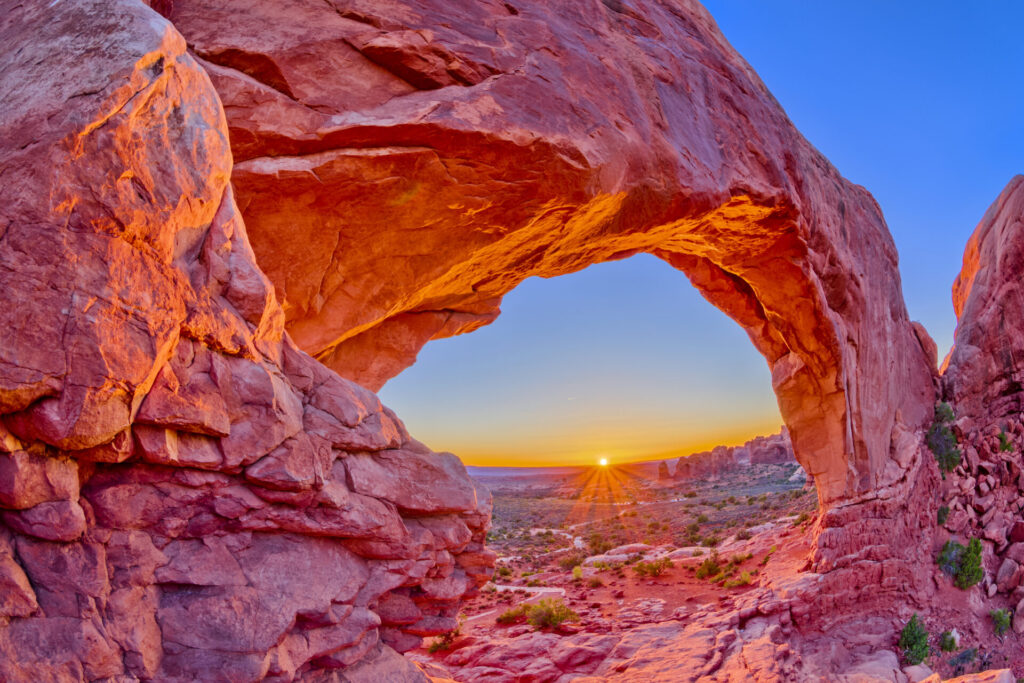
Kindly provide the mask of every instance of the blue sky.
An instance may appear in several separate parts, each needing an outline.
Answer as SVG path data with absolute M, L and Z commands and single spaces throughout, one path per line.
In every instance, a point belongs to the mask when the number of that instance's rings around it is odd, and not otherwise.
M 616 460 L 641 459 L 670 451 L 687 452 L 772 431 L 780 422 L 766 367 L 740 328 L 704 301 L 681 275 L 651 256 L 642 256 L 550 280 L 530 279 L 506 297 L 497 322 L 470 335 L 428 343 L 415 365 L 383 388 L 381 398 L 401 415 L 414 435 L 436 449 L 456 452 L 468 463 L 560 464 L 592 461 L 605 454 Z M 868 188 L 881 204 L 900 253 L 904 293 L 911 317 L 924 323 L 944 354 L 951 344 L 955 325 L 949 290 L 961 264 L 963 247 L 982 214 L 1014 174 L 1024 173 L 1023 3 L 1017 2 L 746 1 L 718 0 L 705 3 L 729 41 L 756 70 L 799 129 L 847 178 Z

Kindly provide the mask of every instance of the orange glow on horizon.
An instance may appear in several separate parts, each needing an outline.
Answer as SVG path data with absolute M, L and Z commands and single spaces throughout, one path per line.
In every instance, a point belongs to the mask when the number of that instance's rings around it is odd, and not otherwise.
M 588 434 L 571 438 L 561 435 L 531 434 L 514 441 L 506 441 L 498 445 L 487 444 L 488 439 L 467 437 L 454 444 L 450 439 L 431 439 L 427 434 L 419 437 L 435 450 L 449 451 L 457 455 L 466 465 L 484 467 L 595 467 L 595 452 L 601 453 L 597 462 L 598 466 L 605 466 L 604 460 L 621 464 L 676 458 L 710 450 L 717 446 L 739 446 L 757 436 L 766 436 L 780 432 L 781 425 L 777 416 L 767 416 L 749 423 L 722 425 L 698 435 L 677 433 L 657 434 L 650 430 L 636 429 L 621 433 Z

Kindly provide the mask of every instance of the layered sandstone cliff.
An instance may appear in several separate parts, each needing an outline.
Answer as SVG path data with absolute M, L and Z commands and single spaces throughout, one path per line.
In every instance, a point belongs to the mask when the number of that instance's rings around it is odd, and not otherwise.
M 371 392 L 329 371 L 291 344 L 273 290 L 254 260 L 229 182 L 232 163 L 223 111 L 208 78 L 170 23 L 136 1 L 8 5 L 0 19 L 0 89 L 5 93 L 0 126 L 0 285 L 5 303 L 0 312 L 0 679 L 8 681 L 285 679 L 383 657 L 380 640 L 403 650 L 454 626 L 458 599 L 487 579 L 494 556 L 482 546 L 490 515 L 490 494 L 474 485 L 455 456 L 434 453 L 410 437 L 401 423 Z

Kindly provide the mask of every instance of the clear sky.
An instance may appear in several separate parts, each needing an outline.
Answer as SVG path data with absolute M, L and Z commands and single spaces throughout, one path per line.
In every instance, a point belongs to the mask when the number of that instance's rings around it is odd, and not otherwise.
M 403 418 L 413 434 L 437 450 L 452 450 L 470 464 L 534 465 L 593 464 L 602 454 L 621 462 L 684 453 L 775 431 L 781 423 L 765 363 L 739 327 L 703 300 L 681 275 L 653 257 L 640 256 L 551 280 L 529 279 L 506 297 L 497 322 L 469 335 L 428 343 L 413 367 L 387 384 L 380 395 Z M 965 242 L 985 210 L 1015 173 L 1024 173 L 1024 36 L 1024 1 L 996 0 L 982 2 L 861 0 L 817 2 L 802 0 L 708 0 L 705 4 L 732 45 L 749 61 L 804 135 L 849 179 L 868 188 L 880 202 L 900 253 L 904 292 L 911 317 L 924 323 L 944 354 L 951 344 L 955 326 L 949 290 L 960 267 Z

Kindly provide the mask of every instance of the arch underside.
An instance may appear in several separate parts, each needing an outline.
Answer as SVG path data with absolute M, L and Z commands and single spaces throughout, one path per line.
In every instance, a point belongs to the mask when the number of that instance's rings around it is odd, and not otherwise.
M 927 360 L 906 316 L 892 240 L 872 196 L 844 179 L 796 130 L 752 70 L 722 38 L 708 13 L 696 3 L 656 2 L 639 9 L 582 2 L 568 12 L 540 3 L 510 12 L 472 3 L 429 2 L 387 7 L 358 2 L 337 13 L 326 3 L 298 1 L 293 18 L 259 6 L 220 19 L 223 10 L 209 0 L 176 1 L 167 13 L 208 72 L 224 103 L 235 162 L 232 180 L 258 261 L 283 303 L 289 332 L 301 347 L 337 372 L 374 390 L 408 365 L 428 340 L 471 331 L 497 317 L 501 297 L 529 275 L 550 277 L 639 252 L 654 253 L 685 273 L 706 298 L 743 326 L 772 369 L 773 384 L 799 460 L 815 476 L 824 502 L 854 497 L 899 479 L 902 467 L 893 463 L 894 434 L 916 429 L 926 418 L 934 394 Z M 316 65 L 310 62 L 301 24 L 321 26 Z M 271 33 L 271 44 L 251 37 Z

